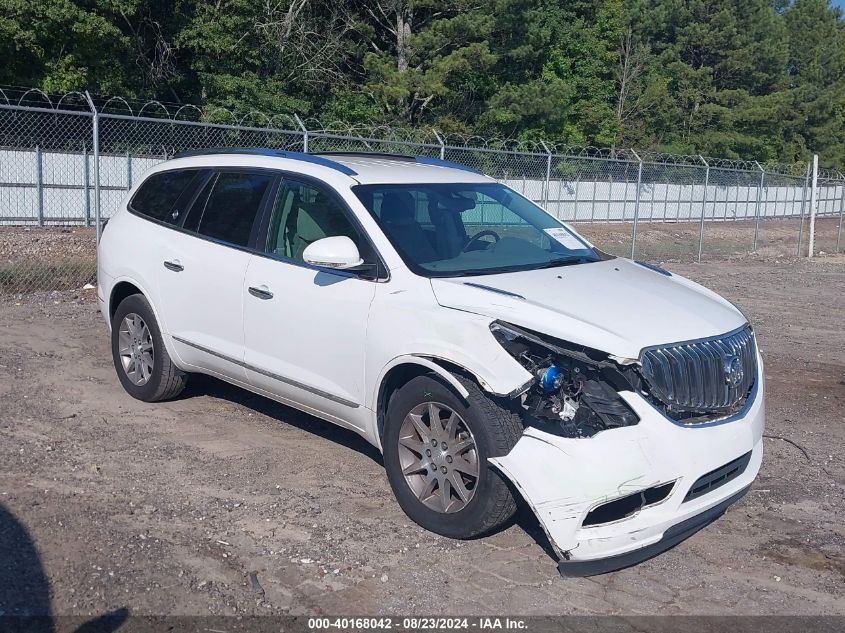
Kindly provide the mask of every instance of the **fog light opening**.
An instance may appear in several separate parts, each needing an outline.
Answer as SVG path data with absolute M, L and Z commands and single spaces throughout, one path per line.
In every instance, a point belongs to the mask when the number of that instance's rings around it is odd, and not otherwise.
M 675 485 L 675 481 L 642 490 L 600 505 L 592 509 L 587 515 L 582 523 L 582 527 L 593 527 L 615 522 L 635 515 L 642 509 L 659 503 L 667 498 Z

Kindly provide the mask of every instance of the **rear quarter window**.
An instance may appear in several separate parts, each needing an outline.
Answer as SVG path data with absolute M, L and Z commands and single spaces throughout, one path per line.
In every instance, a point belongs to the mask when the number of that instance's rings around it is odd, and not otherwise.
M 129 208 L 134 212 L 149 218 L 170 224 L 176 224 L 179 220 L 182 211 L 175 204 L 199 174 L 199 170 L 174 170 L 154 174 L 144 181 L 129 203 Z

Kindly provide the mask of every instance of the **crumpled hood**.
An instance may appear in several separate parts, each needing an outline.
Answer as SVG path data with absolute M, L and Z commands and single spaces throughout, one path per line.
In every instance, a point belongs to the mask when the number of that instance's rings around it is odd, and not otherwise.
M 740 327 L 747 321 L 736 308 L 713 292 L 678 275 L 667 276 L 625 259 L 618 258 L 592 263 L 520 272 L 457 278 L 432 278 L 432 288 L 440 305 L 505 321 L 564 340 L 627 358 L 637 358 L 644 347 L 720 335 Z

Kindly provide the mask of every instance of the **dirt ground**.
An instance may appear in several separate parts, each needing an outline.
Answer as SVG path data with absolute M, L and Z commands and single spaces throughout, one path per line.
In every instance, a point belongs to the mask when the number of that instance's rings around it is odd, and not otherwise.
M 707 221 L 702 234 L 700 222 L 642 222 L 637 227 L 635 258 L 648 261 L 689 262 L 697 261 L 700 237 L 702 244 L 701 261 L 718 261 L 730 258 L 743 258 L 752 253 L 764 258 L 795 257 L 799 254 L 799 237 L 801 255 L 806 255 L 809 241 L 809 221 L 790 218 L 771 218 L 759 220 Z M 630 257 L 633 229 L 632 223 L 578 223 L 575 228 L 603 250 L 621 256 Z M 845 235 L 840 236 L 838 217 L 821 217 L 816 220 L 814 247 L 814 253 L 829 254 L 845 251 Z
M 662 556 L 627 570 L 588 579 L 561 579 L 537 522 L 524 507 L 512 525 L 494 535 L 463 543 L 425 532 L 405 517 L 392 497 L 378 453 L 353 434 L 209 378 L 194 377 L 183 397 L 169 403 L 145 404 L 131 399 L 121 388 L 112 368 L 105 326 L 91 298 L 68 293 L 0 297 L 0 559 L 0 607 L 11 613 L 27 611 L 93 616 L 124 607 L 134 614 L 739 614 L 845 614 L 845 487 L 845 256 L 798 260 L 756 257 L 739 260 L 670 266 L 737 301 L 755 323 L 766 363 L 768 434 L 762 471 L 750 493 L 717 522 Z

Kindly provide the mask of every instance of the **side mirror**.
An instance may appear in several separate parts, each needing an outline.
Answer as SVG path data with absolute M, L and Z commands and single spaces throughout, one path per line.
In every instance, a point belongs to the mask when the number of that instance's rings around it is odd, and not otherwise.
M 317 240 L 305 248 L 303 255 L 305 262 L 317 266 L 344 270 L 360 266 L 364 263 L 355 244 L 348 236 L 334 236 Z

